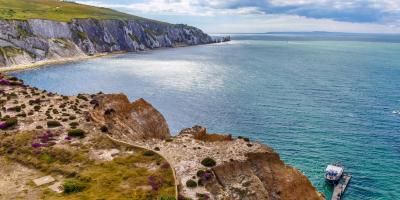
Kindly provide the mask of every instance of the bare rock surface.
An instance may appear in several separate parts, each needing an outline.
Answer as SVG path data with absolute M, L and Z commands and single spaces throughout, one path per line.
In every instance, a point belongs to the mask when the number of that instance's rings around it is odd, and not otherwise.
M 124 94 L 111 94 L 109 95 L 99 95 L 94 99 L 96 104 L 91 115 L 94 121 L 108 127 L 113 131 L 113 136 L 119 138 L 129 138 L 129 140 L 133 140 L 155 138 L 162 139 L 170 137 L 169 129 L 165 119 L 154 107 L 143 99 L 140 99 L 132 103 L 128 99 Z
M 27 20 L 0 20 L 0 67 L 20 66 L 45 61 L 55 61 L 62 60 L 66 58 L 78 58 L 91 56 L 97 54 L 101 54 L 115 52 L 132 52 L 165 47 L 175 47 L 213 43 L 222 41 L 213 39 L 198 28 L 185 25 L 178 25 L 152 21 L 153 20 L 122 20 L 112 19 L 108 20 L 86 19 L 75 19 L 68 22 L 63 22 L 40 19 L 31 19 Z

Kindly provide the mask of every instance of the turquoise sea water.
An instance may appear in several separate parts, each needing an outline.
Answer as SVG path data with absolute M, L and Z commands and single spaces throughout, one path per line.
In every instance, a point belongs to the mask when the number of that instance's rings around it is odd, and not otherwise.
M 329 197 L 332 188 L 326 185 L 323 178 L 323 171 L 327 164 L 339 160 L 346 166 L 346 170 L 354 175 L 344 199 L 400 199 L 400 115 L 392 112 L 400 109 L 400 36 L 337 34 L 282 34 L 234 35 L 232 42 L 220 44 L 152 51 L 136 54 L 129 54 L 106 58 L 102 58 L 13 73 L 31 85 L 51 91 L 69 95 L 86 92 L 123 92 L 133 100 L 141 97 L 145 98 L 164 114 L 174 134 L 184 127 L 200 124 L 207 127 L 209 131 L 248 136 L 271 146 L 279 153 L 285 162 L 298 168 L 307 176 L 318 189 Z

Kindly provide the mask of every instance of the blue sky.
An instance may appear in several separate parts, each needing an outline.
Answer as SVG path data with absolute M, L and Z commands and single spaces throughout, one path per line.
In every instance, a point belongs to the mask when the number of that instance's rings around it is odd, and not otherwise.
M 174 23 L 182 23 L 196 26 L 209 33 L 253 33 L 257 32 L 292 31 L 322 31 L 345 32 L 384 33 L 400 33 L 400 0 L 146 0 L 78 0 L 75 2 L 111 8 L 136 15 Z

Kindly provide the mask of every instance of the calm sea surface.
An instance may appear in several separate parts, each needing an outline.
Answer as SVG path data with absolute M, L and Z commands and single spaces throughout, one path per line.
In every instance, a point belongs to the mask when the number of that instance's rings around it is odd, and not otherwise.
M 180 129 L 197 124 L 205 126 L 212 132 L 232 133 L 237 136 L 247 136 L 273 147 L 287 163 L 300 169 L 320 191 L 329 196 L 332 189 L 324 183 L 323 171 L 327 164 L 339 160 L 346 166 L 346 170 L 354 175 L 344 199 L 400 199 L 400 115 L 393 111 L 400 111 L 400 36 L 336 34 L 292 34 L 234 35 L 232 42 L 220 44 L 152 51 L 142 53 L 121 55 L 13 73 L 31 85 L 61 94 L 74 95 L 78 93 L 111 92 L 124 92 L 132 100 L 142 97 L 149 101 L 164 114 L 173 133 L 177 133 Z

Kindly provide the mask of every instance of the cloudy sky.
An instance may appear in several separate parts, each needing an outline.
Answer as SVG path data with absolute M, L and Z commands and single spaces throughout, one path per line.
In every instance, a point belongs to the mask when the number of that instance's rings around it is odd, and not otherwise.
M 111 8 L 132 14 L 173 23 L 182 23 L 196 26 L 204 30 L 209 33 L 252 33 L 282 31 L 323 31 L 346 32 L 387 33 L 400 33 L 400 0 L 76 0 L 76 2 Z

